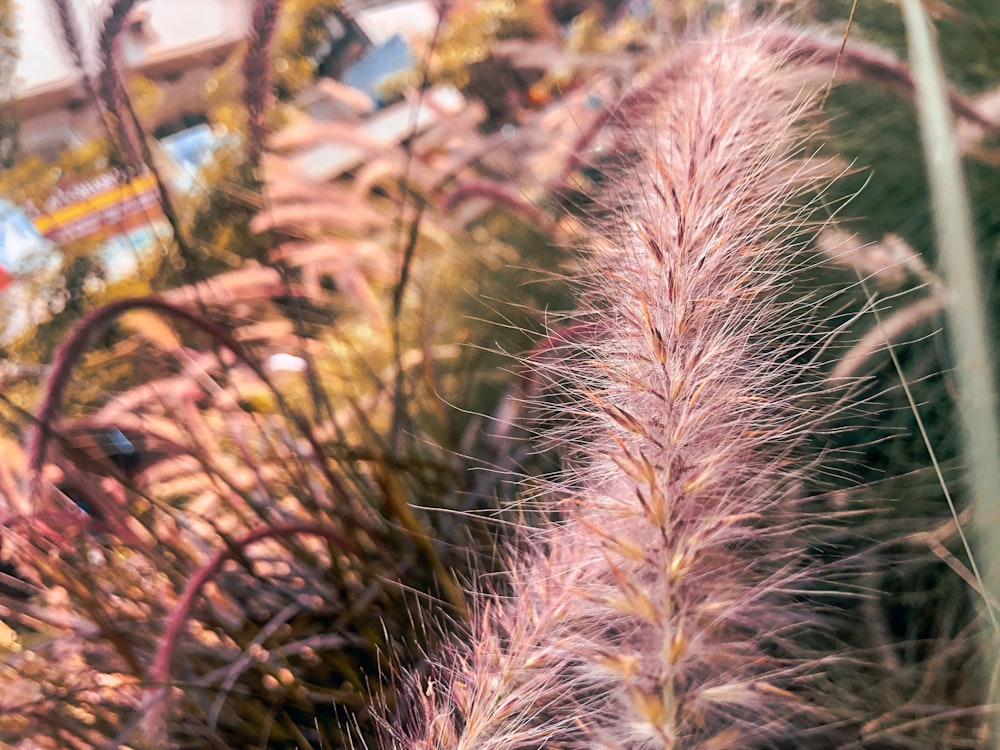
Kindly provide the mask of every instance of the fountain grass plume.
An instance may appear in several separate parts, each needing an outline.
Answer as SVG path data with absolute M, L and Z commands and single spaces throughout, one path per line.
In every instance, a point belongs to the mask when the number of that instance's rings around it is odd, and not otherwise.
M 281 0 L 257 0 L 253 8 L 247 40 L 247 49 L 242 64 L 242 73 L 244 85 L 244 101 L 248 117 L 247 136 L 247 160 L 256 165 L 263 148 L 263 142 L 266 135 L 266 128 L 263 119 L 270 90 L 271 77 L 269 67 L 271 42 L 276 28 Z
M 593 333 L 562 343 L 557 356 L 535 364 L 542 381 L 568 385 L 557 409 L 566 465 L 541 504 L 558 521 L 525 534 L 525 553 L 513 566 L 505 594 L 480 595 L 467 646 L 458 647 L 419 690 L 413 713 L 389 743 L 414 748 L 614 747 L 619 748 L 765 748 L 837 731 L 809 688 L 822 680 L 824 658 L 817 650 L 830 615 L 811 594 L 831 572 L 807 553 L 828 518 L 808 516 L 802 505 L 816 461 L 802 446 L 836 406 L 809 360 L 821 342 L 810 334 L 810 302 L 787 300 L 810 209 L 803 197 L 822 171 L 801 156 L 801 125 L 815 109 L 798 64 L 772 46 L 765 31 L 730 30 L 680 46 L 669 65 L 623 101 L 612 122 L 619 136 L 620 163 L 592 220 L 581 317 Z
M 137 0 L 115 0 L 104 19 L 98 42 L 98 49 L 101 67 L 98 78 L 97 93 L 105 109 L 105 113 L 110 120 L 110 126 L 117 138 L 119 148 L 123 151 L 123 157 L 128 164 L 141 164 L 136 143 L 136 136 L 129 132 L 129 125 L 125 115 L 127 96 L 119 73 L 117 61 L 120 35 L 126 20 Z

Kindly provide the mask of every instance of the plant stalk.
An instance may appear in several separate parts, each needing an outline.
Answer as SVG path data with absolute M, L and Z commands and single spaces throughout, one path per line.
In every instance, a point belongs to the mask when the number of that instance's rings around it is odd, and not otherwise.
M 1000 592 L 1000 539 L 995 530 L 1000 527 L 1000 429 L 998 425 L 993 358 L 981 272 L 977 263 L 975 238 L 947 92 L 947 85 L 927 17 L 920 0 L 902 0 L 901 6 L 906 27 L 910 58 L 916 83 L 916 99 L 932 201 L 940 263 L 949 286 L 948 305 L 951 344 L 955 368 L 958 404 L 964 433 L 967 483 L 974 505 L 976 552 L 984 570 L 981 576 L 975 558 L 970 563 L 983 588 L 983 605 L 992 625 L 987 646 L 991 667 L 989 704 L 997 704 L 1000 694 L 995 676 L 1000 655 L 996 615 L 989 604 Z M 994 736 L 1000 736 L 1000 719 L 992 719 Z

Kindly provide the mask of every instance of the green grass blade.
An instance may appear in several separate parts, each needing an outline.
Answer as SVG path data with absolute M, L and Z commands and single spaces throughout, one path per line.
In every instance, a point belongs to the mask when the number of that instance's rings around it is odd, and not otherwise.
M 994 627 L 988 649 L 995 668 L 998 652 L 995 615 L 986 603 L 1000 591 L 1000 533 L 1000 429 L 997 422 L 995 383 L 980 270 L 977 266 L 975 239 L 944 77 L 928 19 L 919 0 L 901 0 L 911 62 L 916 83 L 916 97 L 933 206 L 940 261 L 951 291 L 949 298 L 950 335 L 954 357 L 959 406 L 965 431 L 965 451 L 968 463 L 967 480 L 975 506 L 977 553 L 985 570 L 984 603 Z M 990 703 L 1000 700 L 994 678 Z

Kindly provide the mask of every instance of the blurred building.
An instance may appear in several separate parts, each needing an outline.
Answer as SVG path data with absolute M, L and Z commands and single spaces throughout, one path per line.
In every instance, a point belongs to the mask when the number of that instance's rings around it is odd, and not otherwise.
M 152 79 L 164 93 L 163 103 L 154 114 L 153 129 L 175 121 L 174 131 L 204 120 L 200 91 L 213 70 L 244 38 L 254 0 L 144 0 L 130 13 L 120 38 L 120 57 L 123 67 Z M 73 145 L 101 135 L 97 111 L 88 100 L 81 74 L 66 50 L 57 13 L 51 0 L 16 3 L 17 25 L 21 41 L 21 57 L 17 70 L 17 109 L 21 124 L 21 147 L 25 152 L 54 155 L 67 145 Z M 100 68 L 96 55 L 101 22 L 107 12 L 110 0 L 74 0 L 66 3 L 76 19 L 85 64 L 92 74 Z
M 140 0 L 128 18 L 119 41 L 122 67 L 152 79 L 164 95 L 149 124 L 159 137 L 205 121 L 204 104 L 200 92 L 213 71 L 245 37 L 255 0 Z M 81 74 L 65 47 L 54 0 L 33 0 L 16 4 L 16 23 L 21 42 L 21 54 L 16 73 L 16 105 L 21 124 L 21 147 L 24 152 L 55 156 L 61 149 L 101 135 L 97 111 L 88 101 Z M 361 57 L 398 35 L 431 30 L 438 19 L 435 4 L 429 0 L 342 0 L 342 12 L 331 13 L 326 22 L 329 37 L 317 60 L 320 74 L 339 79 Z M 107 13 L 111 0 L 65 0 L 70 12 L 74 12 L 85 63 L 92 76 L 101 67 L 96 55 L 101 22 Z

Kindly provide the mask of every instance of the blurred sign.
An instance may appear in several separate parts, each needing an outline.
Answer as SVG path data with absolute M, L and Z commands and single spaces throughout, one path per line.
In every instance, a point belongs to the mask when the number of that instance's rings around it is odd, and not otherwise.
M 129 179 L 121 170 L 110 170 L 95 177 L 58 188 L 46 200 L 41 208 L 29 203 L 24 207 L 39 233 L 56 244 L 63 244 L 87 238 L 106 238 L 128 232 L 138 226 L 150 223 L 162 217 L 157 187 L 153 176 L 148 172 Z

